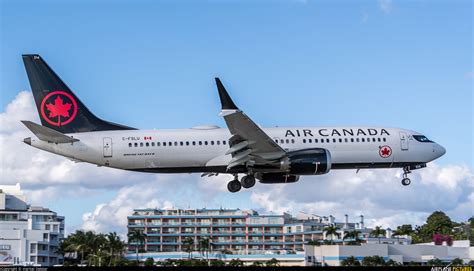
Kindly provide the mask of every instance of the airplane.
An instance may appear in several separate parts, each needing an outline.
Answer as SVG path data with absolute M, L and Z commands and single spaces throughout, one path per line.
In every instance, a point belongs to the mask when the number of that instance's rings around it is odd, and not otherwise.
M 284 127 L 262 128 L 236 106 L 219 78 L 215 79 L 221 103 L 220 115 L 224 118 L 227 128 L 209 125 L 198 126 L 186 129 L 168 129 L 142 130 L 100 119 L 91 112 L 38 54 L 28 54 L 22 56 L 42 125 L 26 120 L 21 122 L 36 136 L 23 139 L 25 143 L 42 150 L 66 157 L 77 162 L 85 162 L 101 166 L 140 172 L 159 173 L 202 173 L 202 177 L 228 173 L 234 177 L 228 182 L 227 189 L 234 194 L 243 188 L 252 188 L 257 180 L 262 184 L 291 183 L 297 182 L 301 176 L 328 174 L 331 170 L 348 169 L 393 168 L 403 168 L 402 184 L 406 186 L 412 182 L 407 176 L 413 170 L 426 167 L 426 164 L 444 155 L 447 150 L 420 133 L 405 129 L 381 127 Z M 245 175 L 239 180 L 238 174 Z

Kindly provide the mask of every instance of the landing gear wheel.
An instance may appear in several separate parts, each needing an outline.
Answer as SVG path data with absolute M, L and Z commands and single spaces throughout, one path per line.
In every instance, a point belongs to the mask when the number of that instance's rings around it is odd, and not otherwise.
M 233 180 L 228 183 L 227 187 L 230 192 L 235 193 L 241 190 L 242 185 L 241 184 L 238 180 Z
M 246 188 L 246 189 L 250 188 L 254 186 L 256 182 L 255 177 L 251 175 L 247 175 L 243 177 L 242 176 L 241 183 L 242 187 Z
M 407 186 L 411 184 L 411 180 L 408 178 L 403 178 L 402 181 L 402 185 Z

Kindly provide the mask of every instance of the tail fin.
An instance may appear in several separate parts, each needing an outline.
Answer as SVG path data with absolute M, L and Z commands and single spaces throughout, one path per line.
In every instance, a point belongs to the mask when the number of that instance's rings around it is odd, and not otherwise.
M 39 115 L 43 126 L 53 129 L 62 133 L 70 133 L 111 130 L 132 130 L 133 128 L 105 121 L 95 116 L 76 96 L 60 78 L 55 73 L 39 55 L 23 55 L 23 59 Z

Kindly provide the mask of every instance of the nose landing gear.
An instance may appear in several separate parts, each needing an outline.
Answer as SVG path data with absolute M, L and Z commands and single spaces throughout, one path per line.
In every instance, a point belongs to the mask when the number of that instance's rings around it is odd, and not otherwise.
M 411 184 L 411 180 L 408 178 L 408 174 L 412 172 L 410 171 L 409 167 L 405 167 L 403 168 L 404 174 L 403 172 L 403 177 L 402 182 L 401 180 L 402 185 L 407 186 Z

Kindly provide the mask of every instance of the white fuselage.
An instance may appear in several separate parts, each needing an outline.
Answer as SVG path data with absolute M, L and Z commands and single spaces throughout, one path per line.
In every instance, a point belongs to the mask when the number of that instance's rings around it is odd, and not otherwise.
M 103 166 L 129 170 L 169 173 L 208 172 L 224 173 L 228 164 L 232 157 L 225 154 L 229 147 L 228 139 L 232 136 L 227 129 L 210 126 L 186 129 L 152 130 L 123 130 L 76 133 L 69 135 L 80 140 L 78 142 L 63 144 L 50 143 L 33 138 L 30 143 L 34 147 L 76 160 Z M 369 168 L 382 168 L 399 167 L 427 163 L 443 155 L 446 151 L 439 144 L 432 142 L 420 142 L 412 136 L 421 134 L 408 130 L 393 128 L 355 127 L 276 127 L 263 129 L 265 133 L 287 151 L 315 148 L 323 148 L 329 150 L 331 157 L 332 169 Z M 380 152 L 383 147 L 388 147 L 390 151 Z

